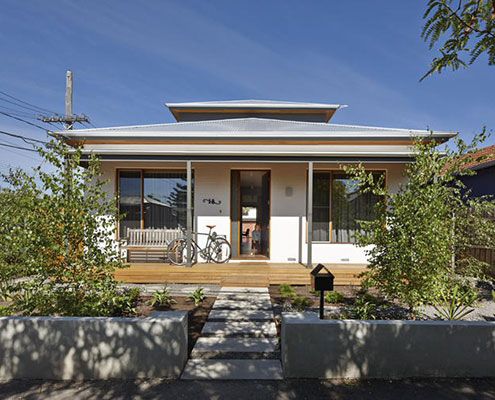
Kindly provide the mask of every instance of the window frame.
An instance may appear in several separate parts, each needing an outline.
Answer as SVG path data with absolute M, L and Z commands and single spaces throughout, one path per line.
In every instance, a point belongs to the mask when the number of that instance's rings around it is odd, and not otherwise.
M 332 178 L 334 174 L 339 175 L 346 174 L 343 169 L 335 168 L 315 168 L 313 171 L 313 181 L 314 179 L 314 173 L 325 173 L 329 174 L 330 181 L 329 188 L 329 209 L 330 213 L 329 224 L 329 241 L 320 241 L 312 240 L 312 243 L 315 244 L 350 245 L 356 245 L 356 243 L 350 242 L 333 242 L 332 239 L 333 235 L 332 234 L 333 223 L 332 218 L 332 206 L 333 208 L 332 199 Z M 365 172 L 374 172 L 372 173 L 380 172 L 384 174 L 384 185 L 386 190 L 388 191 L 388 168 L 369 168 L 365 167 Z M 308 228 L 307 213 L 306 215 L 306 244 L 308 241 L 309 230 Z M 308 171 L 307 169 L 306 178 L 306 191 L 307 193 L 308 181 Z M 306 198 L 306 211 L 307 209 L 307 196 Z
M 149 168 L 135 167 L 137 168 L 128 167 L 130 168 L 115 168 L 115 183 L 116 205 L 119 218 L 120 218 L 120 173 L 121 171 L 132 172 L 139 172 L 140 174 L 141 201 L 140 220 L 140 229 L 145 229 L 144 226 L 144 178 L 145 172 L 182 172 L 187 173 L 187 169 L 180 167 L 175 167 L 159 168 L 155 167 Z M 120 219 L 117 224 L 115 236 L 117 240 L 122 240 L 126 238 L 120 238 Z M 194 191 L 194 167 L 192 172 L 192 179 L 193 193 Z M 194 203 L 193 205 L 193 222 L 194 220 Z

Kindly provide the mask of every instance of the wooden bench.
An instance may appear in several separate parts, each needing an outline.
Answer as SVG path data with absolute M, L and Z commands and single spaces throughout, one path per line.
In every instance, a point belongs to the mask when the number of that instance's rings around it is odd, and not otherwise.
M 128 262 L 152 262 L 167 261 L 167 245 L 173 240 L 184 235 L 182 229 L 127 229 L 127 238 L 121 242 L 121 249 L 126 252 L 125 257 Z

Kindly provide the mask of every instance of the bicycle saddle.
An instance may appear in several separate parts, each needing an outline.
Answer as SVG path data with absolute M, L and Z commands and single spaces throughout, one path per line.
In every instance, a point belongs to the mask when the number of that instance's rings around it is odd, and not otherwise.
M 216 225 L 206 225 L 207 228 L 212 229 L 216 227 Z

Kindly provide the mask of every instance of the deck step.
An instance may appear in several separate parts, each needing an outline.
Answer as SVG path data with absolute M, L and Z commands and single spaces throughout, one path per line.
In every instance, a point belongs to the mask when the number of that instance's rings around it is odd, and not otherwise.
M 241 360 L 237 359 L 233 360 L 189 359 L 180 379 L 189 380 L 250 380 L 254 379 L 261 380 L 279 380 L 284 379 L 280 360 Z M 252 394 L 255 398 L 255 393 Z

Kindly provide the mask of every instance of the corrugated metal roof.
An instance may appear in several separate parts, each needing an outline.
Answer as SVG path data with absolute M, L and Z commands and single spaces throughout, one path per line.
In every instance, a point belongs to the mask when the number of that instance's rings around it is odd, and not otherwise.
M 295 102 L 268 100 L 258 100 L 250 99 L 248 100 L 236 100 L 216 101 L 194 102 L 170 103 L 166 103 L 166 106 L 170 108 L 258 108 L 281 109 L 336 109 L 346 107 L 345 105 L 324 103 Z
M 340 137 L 351 138 L 406 138 L 414 136 L 428 136 L 448 138 L 455 136 L 454 132 L 432 132 L 425 130 L 407 129 L 335 124 L 256 118 L 246 118 L 242 119 L 230 119 L 173 123 L 146 125 L 126 126 L 75 130 L 59 132 L 64 137 L 86 139 L 100 137 L 112 138 L 127 137 L 150 137 L 159 138 L 190 137 L 213 138 L 232 137 L 241 138 L 274 137 L 301 138 L 308 139 L 312 137 L 317 138 L 336 138 Z

